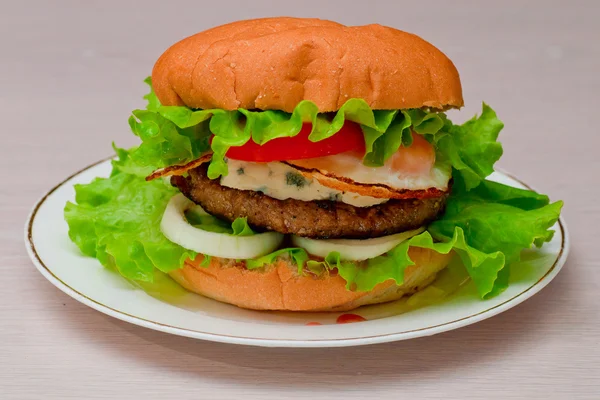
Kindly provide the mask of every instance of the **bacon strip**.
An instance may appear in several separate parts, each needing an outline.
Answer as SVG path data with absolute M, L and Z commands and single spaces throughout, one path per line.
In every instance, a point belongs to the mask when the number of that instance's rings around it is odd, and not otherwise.
M 433 187 L 425 189 L 414 190 L 406 189 L 395 189 L 383 184 L 361 183 L 345 177 L 332 174 L 326 174 L 316 169 L 305 168 L 286 163 L 299 171 L 305 177 L 311 179 L 315 179 L 322 185 L 344 192 L 349 192 L 376 198 L 395 199 L 419 199 L 434 198 L 442 196 L 450 190 L 450 186 L 446 191 Z
M 434 187 L 430 188 L 417 190 L 401 189 L 395 189 L 383 184 L 361 183 L 345 177 L 332 174 L 326 174 L 316 169 L 305 168 L 285 162 L 284 163 L 294 168 L 305 177 L 311 179 L 315 179 L 322 185 L 341 191 L 355 193 L 376 198 L 389 199 L 421 199 L 441 197 L 450 190 L 444 191 Z M 212 157 L 212 153 L 208 153 L 195 160 L 183 165 L 177 165 L 164 168 L 155 171 L 145 179 L 149 181 L 165 176 L 182 175 L 188 171 L 210 161 Z
M 163 168 L 155 171 L 145 178 L 147 182 L 161 177 L 167 176 L 178 175 L 182 175 L 189 170 L 197 167 L 206 162 L 210 161 L 212 157 L 212 153 L 207 153 L 199 158 L 188 163 L 183 165 L 176 165 Z

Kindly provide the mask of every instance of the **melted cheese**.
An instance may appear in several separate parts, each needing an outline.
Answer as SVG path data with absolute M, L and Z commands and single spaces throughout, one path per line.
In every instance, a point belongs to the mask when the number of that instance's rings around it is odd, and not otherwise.
M 220 182 L 222 186 L 243 190 L 259 191 L 275 199 L 284 200 L 289 198 L 303 201 L 324 200 L 340 201 L 358 207 L 366 207 L 385 202 L 389 199 L 376 198 L 349 192 L 344 192 L 321 185 L 317 180 L 304 177 L 298 170 L 281 162 L 259 163 L 227 159 L 229 174 L 221 178 Z

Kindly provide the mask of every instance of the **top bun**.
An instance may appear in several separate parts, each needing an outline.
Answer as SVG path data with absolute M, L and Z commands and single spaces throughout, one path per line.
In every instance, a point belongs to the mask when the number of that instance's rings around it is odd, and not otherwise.
M 231 111 L 240 108 L 251 109 L 292 111 L 301 100 L 312 100 L 321 112 L 337 111 L 349 98 L 362 98 L 374 109 L 397 109 L 420 108 L 445 109 L 463 107 L 462 90 L 458 73 L 452 62 L 437 48 L 415 35 L 380 25 L 371 25 L 350 27 L 326 20 L 282 17 L 240 21 L 216 27 L 186 38 L 170 47 L 157 61 L 152 72 L 152 82 L 156 94 L 163 105 L 181 105 L 201 109 L 219 108 Z

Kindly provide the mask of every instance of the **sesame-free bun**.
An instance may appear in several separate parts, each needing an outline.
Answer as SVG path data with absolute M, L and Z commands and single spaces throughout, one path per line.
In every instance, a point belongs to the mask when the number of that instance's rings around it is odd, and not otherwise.
M 183 267 L 169 273 L 172 278 L 188 290 L 227 303 L 233 304 L 243 308 L 261 310 L 318 311 L 348 311 L 363 305 L 381 303 L 398 299 L 407 294 L 414 293 L 431 283 L 438 272 L 447 266 L 451 255 L 444 255 L 428 249 L 411 247 L 408 254 L 416 264 L 406 268 L 404 275 L 404 283 L 398 287 L 392 279 L 379 284 L 369 292 L 350 291 L 346 289 L 346 282 L 338 274 L 331 274 L 318 277 L 308 274 L 298 275 L 296 265 L 291 261 L 280 259 L 266 267 L 255 270 L 248 270 L 241 264 L 213 256 L 208 267 L 200 266 L 202 255 L 195 259 L 186 261 Z
M 463 107 L 462 89 L 458 73 L 452 62 L 438 49 L 418 36 L 382 25 L 348 26 L 325 20 L 281 17 L 240 21 L 216 27 L 186 38 L 170 47 L 157 61 L 152 72 L 152 81 L 156 94 L 163 105 L 183 105 L 193 108 L 205 109 L 216 108 L 231 110 L 240 108 L 265 110 L 270 109 L 291 112 L 301 100 L 312 100 L 321 112 L 337 111 L 346 100 L 353 98 L 364 99 L 372 109 L 397 109 L 420 108 L 445 109 Z

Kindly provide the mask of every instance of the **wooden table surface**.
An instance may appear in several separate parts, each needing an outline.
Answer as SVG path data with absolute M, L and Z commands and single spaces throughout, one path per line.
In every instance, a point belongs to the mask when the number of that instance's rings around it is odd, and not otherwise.
M 262 1 L 188 2 L 152 1 L 6 2 L 0 10 L 0 164 L 4 183 L 0 188 L 0 343 L 0 399 L 58 399 L 127 398 L 212 399 L 321 398 L 600 399 L 600 252 L 599 247 L 600 207 L 594 195 L 600 195 L 600 1 L 407 2 L 361 1 Z M 564 213 L 572 238 L 571 255 L 560 275 L 538 295 L 504 314 L 468 327 L 432 337 L 356 348 L 322 349 L 266 349 L 212 343 L 168 335 L 121 322 L 84 306 L 57 290 L 36 271 L 26 254 L 22 235 L 25 218 L 37 198 L 67 175 L 111 153 L 111 140 L 125 147 L 137 142 L 126 126 L 130 110 L 143 105 L 141 98 L 146 89 L 142 83 L 159 54 L 169 45 L 187 35 L 230 20 L 273 15 L 316 16 L 350 24 L 381 23 L 416 33 L 440 47 L 455 62 L 461 74 L 467 106 L 451 118 L 460 122 L 477 112 L 483 99 L 494 107 L 507 126 L 500 136 L 506 153 L 499 164 L 553 198 L 566 200 Z

